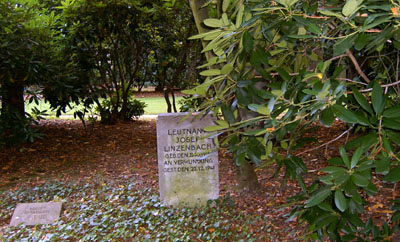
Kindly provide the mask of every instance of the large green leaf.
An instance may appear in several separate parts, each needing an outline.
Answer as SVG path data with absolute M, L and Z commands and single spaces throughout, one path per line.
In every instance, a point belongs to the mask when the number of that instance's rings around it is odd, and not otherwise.
M 270 111 L 267 106 L 263 105 L 255 104 L 250 104 L 249 103 L 248 108 L 251 110 L 255 112 L 257 112 L 263 115 L 269 115 L 270 113 Z
M 208 126 L 204 128 L 204 131 L 209 132 L 218 131 L 224 129 L 223 127 L 217 125 L 215 126 Z
M 372 98 L 372 104 L 375 111 L 378 116 L 381 114 L 384 108 L 384 96 L 382 87 L 377 83 L 375 83 L 373 87 L 371 100 Z
M 347 1 L 342 10 L 342 14 L 347 17 L 351 16 L 353 14 L 356 12 L 359 6 L 359 1 L 357 0 L 347 0 Z
M 230 106 L 225 104 L 221 108 L 222 113 L 225 119 L 226 120 L 230 123 L 235 123 L 235 119 L 234 114 Z
M 385 175 L 389 173 L 390 167 L 390 159 L 385 157 L 380 158 L 382 159 L 378 159 L 374 161 L 374 163 L 376 167 L 376 173 Z
M 221 74 L 221 70 L 217 69 L 209 69 L 211 70 L 207 70 L 200 72 L 200 75 L 205 76 L 212 76 L 219 75 Z
M 345 149 L 351 150 L 355 149 L 355 148 L 360 146 L 360 145 L 365 149 L 370 147 L 378 142 L 378 135 L 374 132 L 372 132 L 368 134 L 363 136 L 360 136 L 348 142 L 347 143 L 345 147 L 347 148 Z
M 231 0 L 223 0 L 222 8 L 223 12 L 226 12 L 231 2 Z
M 253 39 L 251 35 L 247 30 L 243 35 L 243 46 L 244 50 L 248 53 L 251 53 L 253 49 Z
M 319 12 L 324 15 L 332 17 L 336 17 L 340 19 L 344 18 L 342 17 L 344 16 L 339 13 L 335 12 L 334 12 L 327 10 L 320 10 Z
M 400 134 L 397 132 L 392 131 L 390 130 L 386 130 L 386 133 L 390 141 L 391 141 L 397 144 L 398 145 L 400 145 Z
M 277 2 L 278 2 L 285 6 L 286 7 L 290 7 L 297 2 L 299 1 L 297 0 L 277 0 Z
M 351 169 L 355 167 L 358 163 L 360 159 L 362 154 L 363 154 L 363 147 L 359 147 L 354 153 L 351 160 Z
M 352 174 L 351 178 L 354 183 L 355 184 L 360 187 L 364 187 L 368 186 L 369 182 L 369 180 L 365 177 L 360 174 L 356 173 L 355 173 L 353 174 Z
M 400 118 L 400 106 L 397 106 L 390 108 L 386 110 L 383 112 L 383 116 L 387 118 Z
M 350 162 L 347 154 L 345 149 L 343 147 L 339 147 L 339 152 L 346 167 L 349 168 L 350 168 Z
M 382 123 L 383 127 L 384 127 L 396 130 L 400 130 L 400 122 L 396 119 L 394 119 L 384 118 Z
M 225 64 L 222 68 L 221 71 L 220 71 L 222 75 L 230 74 L 231 72 L 234 68 L 234 67 L 231 63 L 227 63 L 229 64 Z
M 357 123 L 360 121 L 357 119 L 357 115 L 354 112 L 347 109 L 342 106 L 336 104 L 331 107 L 339 119 L 345 122 L 350 123 Z
M 357 101 L 361 106 L 364 109 L 371 114 L 373 114 L 373 112 L 369 103 L 365 97 L 359 92 L 355 89 L 352 89 L 353 93 L 354 96 Z
M 229 123 L 227 121 L 223 120 L 216 120 L 215 123 L 216 121 L 217 125 L 223 129 L 227 128 L 229 127 Z
M 331 205 L 326 202 L 323 202 L 319 204 L 318 207 L 325 211 L 330 212 L 334 212 L 334 210 L 333 210 Z
M 391 16 L 384 16 L 382 17 L 378 19 L 377 19 L 371 23 L 366 25 L 364 23 L 363 29 L 362 27 L 361 31 L 364 31 L 375 27 L 390 20 L 393 17 Z
M 358 227 L 363 227 L 364 225 L 363 221 L 355 214 L 351 214 L 353 215 L 349 217 L 349 221 L 354 225 Z
M 354 42 L 357 37 L 357 35 L 353 35 L 343 39 L 335 44 L 333 47 L 334 52 L 334 56 L 336 56 L 340 55 L 344 53 L 353 46 Z
M 204 23 L 206 26 L 216 28 L 221 27 L 223 26 L 223 22 L 219 19 L 211 18 L 207 19 L 206 20 L 205 18 Z
M 317 230 L 317 231 L 326 226 L 327 228 L 330 223 L 330 225 L 329 227 L 333 225 L 333 226 L 337 226 L 336 225 L 338 221 L 338 216 L 335 214 L 334 214 L 328 213 L 330 214 L 319 215 L 317 219 L 316 220 L 315 224 L 316 224 L 315 230 Z
M 290 81 L 291 77 L 283 68 L 277 68 L 277 71 L 282 79 L 288 82 Z
M 312 23 L 311 23 L 305 26 L 307 30 L 315 34 L 322 34 L 322 32 L 320 28 L 321 27 L 317 27 L 319 26 Z
M 238 101 L 239 104 L 242 105 L 246 106 L 251 103 L 251 100 L 248 98 L 248 94 L 246 90 L 244 89 L 246 88 L 237 88 L 236 91 L 236 97 Z
M 365 125 L 363 126 L 367 126 L 371 125 L 369 119 L 368 121 L 367 117 L 365 117 L 369 115 L 365 113 L 361 110 L 359 110 L 356 114 L 357 115 L 356 117 L 358 121 L 358 124 Z
M 342 191 L 340 190 L 336 190 L 335 193 L 335 204 L 338 209 L 342 212 L 344 212 L 348 207 L 347 201 Z
M 390 170 L 389 174 L 384 177 L 384 180 L 390 182 L 396 182 L 400 181 L 400 166 L 396 166 L 395 168 Z
M 328 185 L 332 185 L 334 181 L 341 178 L 346 176 L 347 172 L 344 168 L 343 170 L 339 170 L 331 173 L 320 178 L 319 180 L 324 183 Z
M 214 29 L 216 30 L 212 30 L 204 33 L 199 34 L 189 37 L 190 40 L 195 39 L 199 39 L 204 38 L 208 36 L 213 36 L 218 35 L 222 32 L 221 31 L 220 29 Z
M 345 173 L 347 170 L 341 167 L 329 166 L 327 167 L 325 167 L 321 169 L 322 172 L 329 173 L 341 172 Z
M 325 126 L 331 126 L 335 119 L 334 113 L 333 112 L 331 108 L 327 108 L 323 110 L 321 114 L 321 120 L 320 118 L 321 123 Z
M 344 164 L 342 159 L 338 157 L 335 157 L 330 159 L 329 158 L 328 162 L 330 165 L 341 166 L 345 165 Z
M 360 50 L 364 48 L 368 42 L 368 35 L 364 33 L 363 33 L 359 35 L 355 41 L 355 46 L 354 44 L 355 49 Z
M 330 188 L 328 188 L 321 191 L 320 191 L 314 195 L 309 199 L 306 202 L 305 208 L 309 208 L 319 204 L 324 201 L 327 197 L 331 195 L 331 191 Z

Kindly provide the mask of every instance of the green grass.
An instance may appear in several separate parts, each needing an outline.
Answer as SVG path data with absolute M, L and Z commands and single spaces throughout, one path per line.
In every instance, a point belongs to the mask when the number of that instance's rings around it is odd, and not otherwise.
M 167 105 L 164 98 L 162 97 L 155 97 L 153 98 L 139 98 L 137 99 L 143 101 L 148 105 L 145 109 L 145 114 L 151 114 L 166 113 L 167 111 Z M 178 103 L 178 101 L 182 99 L 182 97 L 177 97 L 176 100 L 178 112 L 180 107 L 180 106 Z
M 167 105 L 164 98 L 162 97 L 151 97 L 147 98 L 137 98 L 137 99 L 146 103 L 148 105 L 145 109 L 145 115 L 152 115 L 160 113 L 166 113 L 167 111 Z M 56 116 L 56 112 L 50 110 L 50 105 L 42 100 L 41 101 L 40 99 L 39 104 L 32 103 L 28 103 L 28 101 L 25 106 L 26 112 L 31 113 L 32 113 L 33 108 L 36 108 L 35 107 L 40 110 L 47 110 L 47 113 L 49 117 L 54 117 Z M 65 113 L 61 114 L 64 115 L 73 115 L 76 110 L 82 109 L 82 106 L 76 106 L 71 109 L 67 108 Z M 181 97 L 177 97 L 176 100 L 178 112 L 180 106 L 177 102 L 183 98 Z

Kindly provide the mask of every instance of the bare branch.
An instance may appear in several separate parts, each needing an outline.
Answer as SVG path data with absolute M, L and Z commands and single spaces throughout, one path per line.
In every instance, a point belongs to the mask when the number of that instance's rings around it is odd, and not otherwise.
M 295 155 L 298 155 L 296 156 L 306 153 L 319 149 L 332 143 L 338 140 L 342 137 L 348 133 L 353 129 L 353 126 L 351 127 L 341 134 L 334 139 L 327 142 L 321 145 L 305 151 L 301 152 Z
M 395 86 L 400 84 L 400 81 L 395 81 L 397 82 L 389 83 L 391 84 L 382 85 L 383 89 L 384 88 Z M 369 89 L 365 89 L 358 91 L 361 92 L 369 92 L 373 90 L 373 88 L 367 88 Z M 353 92 L 348 92 L 351 93 Z
M 361 69 L 356 59 L 350 50 L 347 50 L 346 53 L 347 55 L 351 60 L 355 68 L 361 77 L 368 83 L 370 83 L 370 80 L 366 75 Z
M 336 80 L 340 80 L 354 83 L 366 86 L 368 86 L 368 84 L 362 82 L 358 82 L 347 78 L 336 78 Z

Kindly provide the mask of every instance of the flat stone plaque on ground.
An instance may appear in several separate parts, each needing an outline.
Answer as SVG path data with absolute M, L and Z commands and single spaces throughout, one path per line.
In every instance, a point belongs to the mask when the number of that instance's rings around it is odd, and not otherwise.
M 19 203 L 16 208 L 11 219 L 10 226 L 14 226 L 23 223 L 26 225 L 49 224 L 54 222 L 55 220 L 59 219 L 62 203 L 60 202 L 50 202 L 46 203 Z
M 208 135 L 202 128 L 213 125 L 213 116 L 209 115 L 195 119 L 195 115 L 191 116 L 182 122 L 180 122 L 188 113 L 172 113 L 170 114 L 159 114 L 157 121 L 157 144 L 160 194 L 161 200 L 169 205 L 186 205 L 190 206 L 205 205 L 208 200 L 218 199 L 219 194 L 218 155 L 212 138 L 203 138 Z

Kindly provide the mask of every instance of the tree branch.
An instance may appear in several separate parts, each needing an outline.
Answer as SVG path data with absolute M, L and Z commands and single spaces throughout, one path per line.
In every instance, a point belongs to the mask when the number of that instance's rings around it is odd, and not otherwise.
M 351 60 L 355 68 L 361 77 L 368 83 L 370 83 L 370 80 L 366 75 L 361 69 L 356 59 L 350 50 L 347 50 L 346 53 L 347 55 Z
M 295 155 L 298 155 L 296 156 L 306 153 L 319 149 L 332 143 L 338 140 L 345 135 L 354 128 L 352 127 L 351 127 L 344 132 L 338 136 L 334 139 L 327 142 L 321 145 L 305 151 L 301 152 Z

